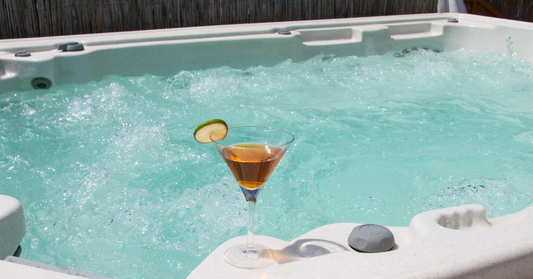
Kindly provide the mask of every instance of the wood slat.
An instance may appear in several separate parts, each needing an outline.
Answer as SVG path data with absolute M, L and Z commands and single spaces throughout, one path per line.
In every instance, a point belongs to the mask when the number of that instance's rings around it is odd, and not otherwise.
M 0 39 L 34 37 L 140 30 L 210 25 L 322 19 L 390 15 L 425 13 L 436 13 L 438 0 L 0 0 Z M 512 19 L 533 22 L 533 0 L 485 0 L 485 2 L 508 19 Z M 493 15 L 487 5 L 477 5 L 475 13 L 483 15 Z M 472 0 L 465 0 L 467 8 L 472 8 Z

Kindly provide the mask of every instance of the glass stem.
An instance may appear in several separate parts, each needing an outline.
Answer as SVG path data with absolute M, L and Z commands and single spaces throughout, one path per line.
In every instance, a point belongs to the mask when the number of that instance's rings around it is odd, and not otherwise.
M 247 204 L 248 217 L 247 238 L 247 250 L 253 250 L 254 248 L 254 226 L 255 212 L 256 202 L 248 201 Z

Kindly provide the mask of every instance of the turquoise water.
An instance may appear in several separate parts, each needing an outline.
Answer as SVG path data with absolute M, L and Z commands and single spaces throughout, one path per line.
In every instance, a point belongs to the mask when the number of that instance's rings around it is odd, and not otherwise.
M 191 135 L 197 124 L 212 118 L 222 118 L 230 125 L 266 125 L 285 129 L 295 134 L 296 140 L 266 185 L 259 202 L 257 233 L 289 240 L 322 225 L 338 222 L 374 223 L 391 226 L 408 226 L 412 217 L 423 211 L 470 203 L 483 204 L 490 218 L 513 213 L 531 205 L 533 188 L 533 71 L 529 63 L 510 60 L 510 55 L 481 53 L 464 50 L 447 53 L 438 53 L 422 50 L 411 50 L 405 53 L 363 58 L 353 57 L 321 56 L 299 63 L 286 61 L 274 67 L 255 67 L 247 69 L 220 68 L 197 71 L 171 73 L 167 76 L 120 77 L 113 76 L 83 85 L 62 85 L 47 91 L 13 92 L 0 95 L 0 193 L 18 198 L 24 204 L 27 228 L 21 257 L 117 278 L 184 278 L 216 247 L 230 238 L 245 234 L 246 226 L 244 200 L 237 185 L 213 146 L 196 143 Z

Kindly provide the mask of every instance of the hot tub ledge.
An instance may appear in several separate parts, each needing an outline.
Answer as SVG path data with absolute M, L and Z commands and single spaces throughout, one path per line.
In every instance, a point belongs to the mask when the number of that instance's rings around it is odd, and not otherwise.
M 12 197 L 4 195 L 0 195 L 0 259 L 3 259 L 14 254 L 22 240 L 26 232 L 24 214 L 21 203 L 16 199 Z

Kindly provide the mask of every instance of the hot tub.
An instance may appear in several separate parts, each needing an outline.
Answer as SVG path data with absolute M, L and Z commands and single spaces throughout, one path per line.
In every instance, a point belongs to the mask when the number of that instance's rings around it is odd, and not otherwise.
M 513 59 L 533 62 L 533 24 L 462 14 L 424 14 L 413 15 L 347 19 L 219 26 L 58 37 L 9 40 L 0 41 L 0 94 L 15 91 L 25 92 L 46 89 L 68 84 L 80 84 L 103 79 L 108 75 L 130 76 L 157 75 L 225 66 L 241 69 L 257 65 L 272 66 L 287 60 L 304 61 L 321 54 L 366 57 L 417 48 L 445 52 L 455 51 L 462 48 L 510 55 Z M 515 214 L 487 219 L 484 208 L 478 205 L 464 205 L 417 214 L 408 227 L 389 227 L 396 237 L 396 245 L 391 252 L 372 254 L 354 252 L 346 243 L 347 236 L 357 223 L 332 224 L 317 228 L 289 242 L 260 235 L 257 242 L 266 243 L 278 251 L 278 265 L 265 269 L 251 271 L 234 268 L 226 264 L 221 256 L 225 248 L 244 240 L 240 237 L 229 240 L 218 248 L 190 274 L 190 278 L 219 277 L 267 277 L 282 278 L 345 277 L 362 276 L 366 278 L 454 278 L 464 276 L 470 278 L 528 278 L 532 276 L 533 240 L 529 233 L 533 227 L 531 208 L 516 208 Z M 33 278 L 35 270 L 1 262 L 3 270 Z

